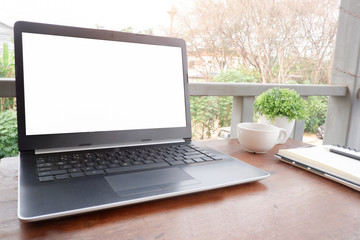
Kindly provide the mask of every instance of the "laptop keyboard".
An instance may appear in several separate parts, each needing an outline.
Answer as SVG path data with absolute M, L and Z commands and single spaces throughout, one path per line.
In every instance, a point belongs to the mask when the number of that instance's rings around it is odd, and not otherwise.
M 76 152 L 36 155 L 36 162 L 39 182 L 57 181 L 67 179 L 98 175 L 102 175 L 157 168 L 215 161 L 223 159 L 207 151 L 191 144 L 189 145 L 153 146 L 149 147 L 118 149 Z

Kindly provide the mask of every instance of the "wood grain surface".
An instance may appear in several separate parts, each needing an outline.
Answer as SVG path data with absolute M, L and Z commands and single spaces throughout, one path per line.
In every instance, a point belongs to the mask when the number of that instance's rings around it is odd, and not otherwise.
M 286 144 L 276 146 L 266 154 L 249 154 L 239 144 L 237 140 L 202 141 L 202 143 L 271 173 L 270 177 L 258 182 L 246 184 L 161 200 L 59 219 L 32 223 L 25 223 L 17 220 L 17 158 L 2 159 L 0 165 L 0 239 L 128 239 L 141 240 L 154 239 L 158 240 L 173 239 L 202 239 L 206 240 L 233 239 L 360 239 L 360 193 L 350 188 L 279 161 L 274 155 L 280 148 L 288 148 L 306 145 L 300 142 L 289 139 Z

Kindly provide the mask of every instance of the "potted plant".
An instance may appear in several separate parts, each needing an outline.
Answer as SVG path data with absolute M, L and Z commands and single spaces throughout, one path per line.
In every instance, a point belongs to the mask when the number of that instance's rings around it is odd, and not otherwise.
M 278 127 L 284 128 L 287 132 L 287 136 L 285 140 L 286 141 L 291 133 L 294 126 L 295 120 L 300 120 L 305 119 L 306 115 L 306 101 L 294 90 L 286 88 L 280 88 L 272 88 L 261 94 L 256 98 L 254 104 L 254 108 L 255 112 L 261 114 L 260 122 L 274 125 Z

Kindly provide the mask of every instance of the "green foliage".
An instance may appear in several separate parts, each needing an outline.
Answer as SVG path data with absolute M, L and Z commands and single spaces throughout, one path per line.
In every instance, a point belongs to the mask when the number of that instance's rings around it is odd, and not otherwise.
M 307 115 L 305 121 L 305 131 L 311 133 L 316 133 L 318 127 L 325 123 L 327 109 L 327 105 L 328 99 L 326 96 L 311 96 L 308 98 L 307 105 Z
M 255 112 L 265 115 L 269 120 L 274 120 L 278 117 L 286 117 L 290 120 L 295 119 L 295 120 L 304 119 L 306 116 L 306 101 L 302 99 L 300 95 L 296 91 L 285 88 L 271 88 L 257 97 L 254 104 L 254 108 Z
M 192 118 L 193 136 L 197 138 L 203 139 L 205 136 L 209 137 L 212 135 L 212 131 L 215 127 L 215 121 L 217 113 L 216 102 L 216 97 L 190 97 L 190 109 Z
M 14 156 L 16 156 L 18 152 L 17 131 L 17 124 L 16 111 L 10 111 L 0 112 L 0 158 Z
M 16 99 L 14 98 L 0 98 L 0 112 L 6 111 L 9 110 L 14 110 L 16 107 Z
M 190 108 L 191 112 L 193 133 L 193 137 L 197 139 L 209 138 L 214 135 L 217 128 L 231 125 L 232 101 L 232 97 L 217 97 L 213 96 L 209 97 L 201 97 L 191 96 L 190 99 Z
M 125 32 L 132 33 L 134 32 L 134 31 L 133 27 L 129 26 L 129 27 L 124 28 L 119 31 Z
M 214 76 L 214 81 L 217 82 L 222 82 L 241 83 L 260 83 L 261 81 L 260 82 L 261 77 L 257 70 L 252 70 L 252 71 L 244 69 L 243 67 L 239 69 L 234 69 L 228 70 L 221 72 L 221 74 L 215 77 Z
M 198 139 L 209 138 L 213 136 L 218 128 L 229 126 L 231 125 L 232 103 L 232 97 L 219 97 L 215 96 L 205 97 L 201 97 L 192 96 L 190 99 L 190 107 L 192 120 L 193 138 Z M 221 82 L 242 82 L 246 83 L 257 82 L 259 81 L 255 75 L 250 75 L 253 73 L 247 72 L 243 69 L 236 70 L 228 70 L 223 72 L 219 75 L 214 78 L 214 81 Z
M 0 78 L 11 78 L 15 77 L 15 69 L 14 56 L 13 52 L 10 52 L 7 44 L 3 42 L 3 53 L 1 57 L 0 55 Z M 10 109 L 14 109 L 16 104 L 15 98 L 0 98 L 0 111 L 5 111 Z
M 15 76 L 15 71 L 14 56 L 13 52 L 10 52 L 7 44 L 5 43 L 3 43 L 3 53 L 1 57 L 0 58 L 0 77 L 5 78 L 11 78 Z
M 218 112 L 219 110 L 218 117 L 219 127 L 231 126 L 232 105 L 233 99 L 232 97 L 217 97 Z

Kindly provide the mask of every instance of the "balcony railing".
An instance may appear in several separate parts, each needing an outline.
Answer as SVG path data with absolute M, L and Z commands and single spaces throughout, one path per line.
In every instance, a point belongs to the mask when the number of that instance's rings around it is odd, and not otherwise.
M 275 87 L 289 88 L 296 90 L 305 100 L 309 96 L 321 96 L 344 97 L 347 93 L 347 87 L 340 85 L 318 85 L 296 84 L 263 84 L 229 83 L 190 83 L 190 95 L 195 96 L 233 96 L 231 131 L 231 138 L 236 138 L 236 127 L 239 122 L 253 122 L 253 106 L 256 96 L 269 89 Z M 304 120 L 296 121 L 291 137 L 297 140 L 302 140 L 304 132 Z
M 347 86 L 341 85 L 317 85 L 295 84 L 258 84 L 236 83 L 190 83 L 189 91 L 191 96 L 233 96 L 231 129 L 231 138 L 236 138 L 236 127 L 238 123 L 253 121 L 253 106 L 256 96 L 269 89 L 275 87 L 284 87 L 296 90 L 305 100 L 309 96 L 321 96 L 344 97 L 348 94 Z M 15 79 L 0 79 L 0 97 L 15 97 Z M 291 136 L 293 138 L 302 141 L 304 130 L 304 120 L 296 122 L 293 132 Z M 331 126 L 331 122 L 326 124 Z M 331 129 L 327 129 L 327 131 L 332 131 Z

